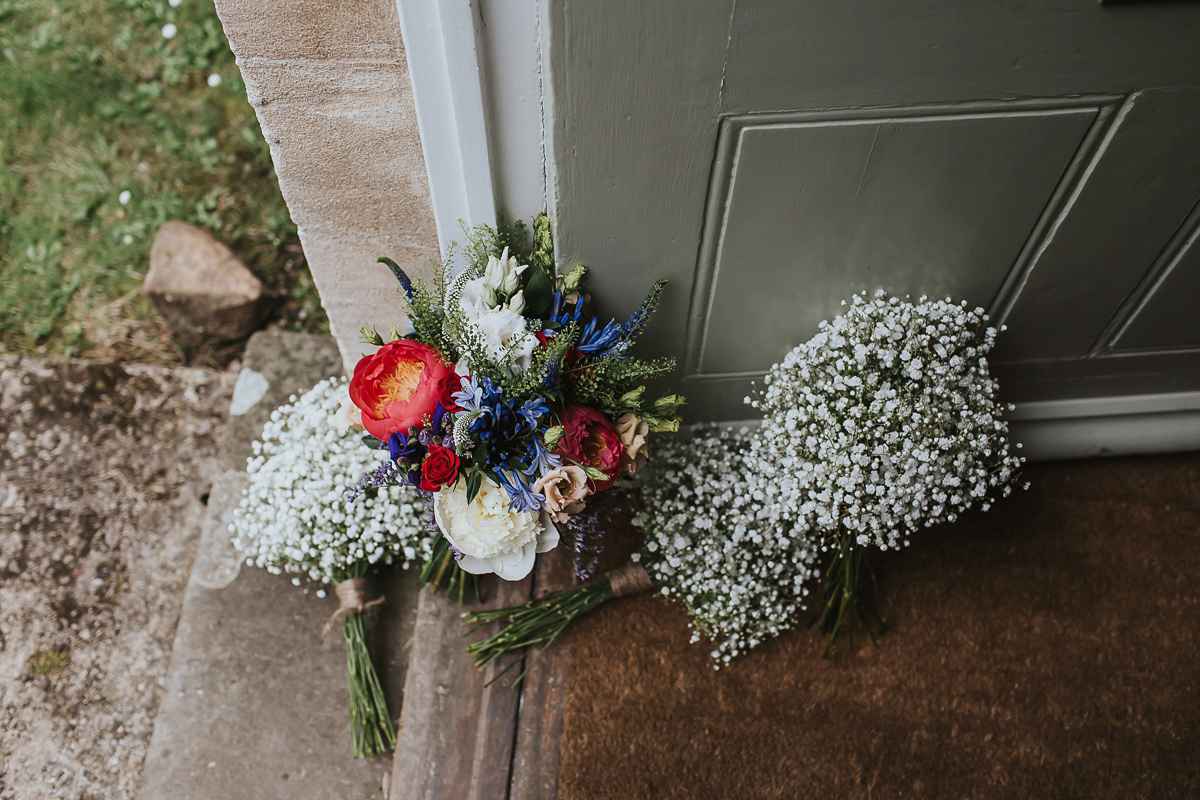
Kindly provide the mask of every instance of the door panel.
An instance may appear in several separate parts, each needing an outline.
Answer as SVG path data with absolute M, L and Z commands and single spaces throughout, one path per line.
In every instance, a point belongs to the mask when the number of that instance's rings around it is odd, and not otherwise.
M 863 289 L 883 288 L 891 292 L 974 298 L 986 306 L 997 292 L 1097 114 L 1097 107 L 1062 109 L 998 109 L 975 114 L 949 113 L 896 118 L 756 124 L 757 116 L 727 119 L 737 139 L 725 196 L 710 197 L 710 202 L 724 202 L 723 221 L 718 231 L 712 280 L 697 285 L 711 285 L 696 374 L 761 375 L 796 343 L 815 334 L 819 322 L 838 313 L 841 300 Z M 745 338 L 765 345 L 746 354 Z M 720 332 L 738 330 L 739 337 L 722 336 Z
M 653 351 L 684 356 L 683 377 L 694 419 L 749 417 L 741 402 L 754 376 L 807 336 L 853 291 L 882 289 L 899 294 L 947 294 L 990 309 L 996 322 L 1008 322 L 994 360 L 1009 399 L 1021 401 L 1200 389 L 1197 324 L 1185 297 L 1200 290 L 1192 232 L 1200 183 L 1200 4 L 1169 3 L 1104 6 L 1091 0 L 866 3 L 720 0 L 577 0 L 546 5 L 551 107 L 549 145 L 559 253 L 594 267 L 592 293 L 615 315 L 631 312 L 654 277 L 670 277 L 666 300 L 647 337 Z

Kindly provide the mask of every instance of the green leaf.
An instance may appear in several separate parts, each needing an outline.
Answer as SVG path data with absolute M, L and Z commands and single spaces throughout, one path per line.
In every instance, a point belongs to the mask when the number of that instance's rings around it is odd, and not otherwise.
M 596 468 L 589 466 L 581 465 L 587 477 L 593 480 L 602 481 L 606 481 L 610 480 L 611 476 Z
M 549 310 L 554 291 L 554 281 L 543 269 L 531 266 L 529 273 L 531 273 L 524 287 L 525 307 L 525 316 L 533 318 L 542 318 Z
M 480 490 L 483 476 L 482 472 L 478 470 L 473 470 L 467 473 L 467 500 L 468 504 L 474 500 Z

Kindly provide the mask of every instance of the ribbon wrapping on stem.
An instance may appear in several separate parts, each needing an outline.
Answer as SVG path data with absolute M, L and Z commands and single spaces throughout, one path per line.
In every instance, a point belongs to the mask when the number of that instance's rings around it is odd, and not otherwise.
M 384 604 L 385 599 L 382 595 L 371 599 L 368 581 L 360 576 L 342 581 L 335 586 L 335 592 L 339 600 L 339 607 L 328 620 L 323 629 L 322 636 L 327 636 L 336 624 L 355 614 L 364 614 L 370 610 Z
M 655 586 L 644 568 L 638 562 L 630 561 L 619 567 L 607 573 L 605 577 L 610 583 L 614 597 L 622 597 L 653 590 Z

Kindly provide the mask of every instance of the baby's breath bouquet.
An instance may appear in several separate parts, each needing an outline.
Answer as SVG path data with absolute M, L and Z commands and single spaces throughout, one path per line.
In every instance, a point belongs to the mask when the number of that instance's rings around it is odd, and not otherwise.
M 347 496 L 347 482 L 365 472 L 372 473 L 380 468 L 380 453 L 362 447 L 359 436 L 339 431 L 335 423 L 346 380 L 330 378 L 272 412 L 246 466 L 249 483 L 231 524 L 235 545 L 246 557 L 247 563 L 275 573 L 296 573 L 293 583 L 300 586 L 302 576 L 319 584 L 333 584 L 341 605 L 325 629 L 340 621 L 346 644 L 349 698 L 354 756 L 374 755 L 395 748 L 395 732 L 367 645 L 363 613 L 383 602 L 381 597 L 371 597 L 365 575 L 374 564 L 399 562 L 405 569 L 413 562 L 430 558 L 430 534 L 421 522 L 421 500 L 410 486 L 371 487 L 352 503 Z
M 818 333 L 769 370 L 762 394 L 746 401 L 765 414 L 754 443 L 752 461 L 771 466 L 770 491 L 756 490 L 764 521 L 817 535 L 829 556 L 817 623 L 832 650 L 841 627 L 862 624 L 871 634 L 884 624 L 872 602 L 873 580 L 865 559 L 869 550 L 905 547 L 913 530 L 951 521 L 973 505 L 987 511 L 996 496 L 1010 494 L 1013 475 L 1023 460 L 1010 451 L 1007 428 L 986 357 L 997 336 L 981 308 L 921 297 L 916 303 L 880 294 L 871 297 L 855 295 L 842 315 L 821 324 Z
M 872 634 L 884 623 L 873 607 L 867 550 L 900 548 L 915 529 L 948 521 L 975 504 L 987 511 L 996 495 L 1007 495 L 1021 459 L 1011 452 L 986 357 L 998 332 L 986 326 L 984 310 L 946 302 L 854 296 L 844 314 L 820 325 L 819 333 L 769 370 L 762 395 L 746 400 L 765 414 L 754 433 L 710 430 L 660 448 L 635 521 L 646 530 L 646 542 L 633 562 L 594 583 L 511 608 L 469 614 L 476 625 L 500 621 L 502 630 L 468 647 L 481 667 L 508 653 L 547 647 L 574 619 L 614 597 L 655 588 L 686 606 L 696 632 L 714 639 L 717 666 L 790 627 L 802 610 L 819 553 L 829 553 L 816 623 L 828 636 L 826 654 L 831 653 L 842 625 L 864 624 Z
M 597 317 L 582 283 L 586 270 L 581 265 L 561 273 L 554 259 L 549 220 L 544 214 L 534 219 L 532 236 L 523 224 L 475 227 L 432 281 L 414 280 L 385 258 L 401 285 L 412 331 L 401 336 L 394 327 L 388 340 L 372 330 L 363 334 L 380 349 L 359 361 L 348 387 L 349 421 L 361 426 L 390 455 L 391 467 L 377 474 L 379 484 L 408 483 L 428 493 L 440 534 L 421 581 L 461 587 L 464 575 L 494 574 L 509 581 L 521 580 L 531 572 L 536 556 L 564 542 L 586 563 L 588 541 L 597 529 L 595 496 L 646 463 L 649 432 L 677 430 L 682 398 L 670 393 L 653 400 L 645 395 L 645 383 L 673 369 L 672 359 L 640 359 L 629 352 L 657 305 L 665 280 L 654 283 L 640 307 L 623 323 Z
M 684 438 L 657 447 L 652 474 L 642 489 L 642 502 L 633 520 L 647 532 L 645 542 L 631 562 L 592 584 L 567 590 L 513 608 L 470 613 L 476 627 L 499 620 L 502 630 L 468 647 L 481 668 L 506 654 L 536 647 L 543 651 L 576 618 L 615 597 L 653 589 L 682 604 L 692 617 L 693 643 L 703 635 L 715 644 L 711 653 L 715 668 L 792 626 L 804 603 L 819 543 L 760 510 L 772 478 L 754 458 L 752 432 L 699 425 Z

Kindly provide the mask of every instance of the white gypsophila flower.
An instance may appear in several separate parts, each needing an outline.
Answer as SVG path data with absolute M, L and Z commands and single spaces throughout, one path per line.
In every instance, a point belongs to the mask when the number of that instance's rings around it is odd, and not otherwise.
M 178 29 L 176 25 L 172 23 L 163 24 L 161 31 L 161 35 L 166 39 L 172 39 L 177 35 Z
M 217 73 L 211 73 L 207 78 L 207 85 L 211 88 L 218 88 L 222 83 L 222 76 Z
M 276 573 L 295 572 L 321 583 L 337 583 L 363 564 L 399 562 L 405 569 L 416 559 L 426 560 L 431 552 L 431 535 L 419 521 L 425 504 L 410 485 L 376 487 L 350 503 L 345 492 L 364 473 L 376 469 L 388 453 L 367 448 L 356 433 L 339 432 L 330 422 L 346 390 L 346 378 L 321 381 L 301 397 L 273 411 L 260 439 L 252 444 L 253 456 L 247 461 L 248 486 L 233 518 L 234 545 L 245 555 L 248 563 Z
M 843 314 L 820 325 L 818 333 L 769 370 L 761 397 L 746 400 L 765 415 L 754 444 L 754 461 L 774 469 L 771 503 L 760 509 L 761 520 L 829 535 L 852 534 L 861 546 L 872 545 L 884 550 L 906 545 L 911 531 L 943 521 L 952 521 L 969 506 L 988 504 L 998 492 L 1005 492 L 1022 460 L 1010 451 L 1007 428 L 986 357 L 996 338 L 982 309 L 922 297 L 915 303 L 879 294 L 869 300 L 865 294 L 854 296 Z
M 434 494 L 434 514 L 439 529 L 459 554 L 458 564 L 461 569 L 472 574 L 494 573 L 508 581 L 522 580 L 531 571 L 537 554 L 550 551 L 559 543 L 559 534 L 547 512 L 518 512 L 510 509 L 510 498 L 503 489 L 485 475 L 472 502 L 467 502 L 467 481 L 463 480 Z
M 760 520 L 759 508 L 770 501 L 774 470 L 753 462 L 751 432 L 700 427 L 693 429 L 690 440 L 665 442 L 656 451 L 652 478 L 643 490 L 643 502 L 633 521 L 647 532 L 639 560 L 662 593 L 682 603 L 692 617 L 695 642 L 701 633 L 716 643 L 712 655 L 718 666 L 791 627 L 803 606 L 820 544 L 803 532 L 795 533 L 790 525 Z

